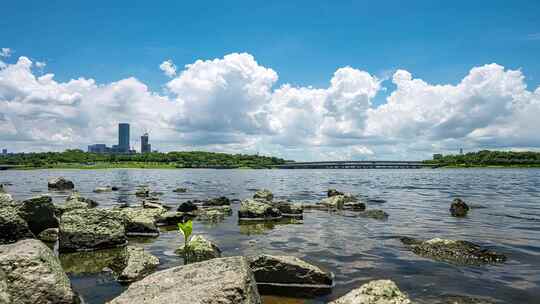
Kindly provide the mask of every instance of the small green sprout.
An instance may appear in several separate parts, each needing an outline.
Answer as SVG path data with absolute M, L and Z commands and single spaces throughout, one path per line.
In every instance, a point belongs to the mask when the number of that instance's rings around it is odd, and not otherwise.
M 192 220 L 189 220 L 183 223 L 178 223 L 178 227 L 184 236 L 185 243 L 184 248 L 185 252 L 186 250 L 187 252 L 189 239 L 192 233 L 193 227 Z

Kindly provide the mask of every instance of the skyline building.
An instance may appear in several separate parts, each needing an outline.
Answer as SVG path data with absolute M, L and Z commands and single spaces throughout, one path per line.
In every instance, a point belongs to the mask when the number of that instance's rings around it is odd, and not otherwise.
M 130 125 L 127 123 L 119 123 L 118 126 L 119 133 L 118 134 L 118 144 L 117 148 L 119 153 L 128 153 L 130 150 Z
M 143 153 L 150 153 L 151 151 L 151 144 L 149 144 L 149 135 L 150 134 L 146 133 L 141 136 L 141 148 L 140 152 Z

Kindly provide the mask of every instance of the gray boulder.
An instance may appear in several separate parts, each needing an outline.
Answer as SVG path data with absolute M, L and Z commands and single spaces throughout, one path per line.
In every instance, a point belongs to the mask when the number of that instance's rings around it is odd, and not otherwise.
M 323 270 L 317 266 L 313 265 L 295 257 L 287 256 L 262 255 L 249 258 L 250 263 L 250 267 L 254 274 L 260 293 L 285 294 L 291 294 L 300 295 L 307 297 L 330 293 L 333 286 L 333 274 Z
M 48 180 L 48 187 L 49 189 L 60 190 L 65 190 L 74 189 L 74 184 L 73 182 L 62 177 L 55 177 L 57 178 L 52 178 Z
M 127 249 L 127 255 L 126 266 L 118 276 L 117 280 L 122 283 L 130 283 L 141 279 L 153 272 L 156 269 L 160 262 L 158 258 L 151 254 L 147 252 L 142 248 L 129 246 Z
M 121 246 L 125 246 L 127 242 L 125 230 L 125 218 L 112 211 L 101 209 L 76 209 L 62 215 L 59 232 L 59 251 L 64 252 L 81 251 L 96 250 Z
M 42 242 L 47 242 L 52 243 L 57 241 L 58 239 L 59 229 L 57 228 L 50 228 L 43 230 L 37 237 L 38 239 L 44 241 Z
M 266 189 L 257 190 L 253 197 L 253 199 L 259 200 L 272 201 L 274 196 L 273 196 L 272 192 Z
M 257 200 L 248 199 L 243 201 L 242 202 L 239 210 L 238 215 L 241 220 L 269 220 L 278 219 L 282 217 L 281 213 L 278 209 L 273 207 L 268 203 Z
M 352 291 L 340 298 L 328 304 L 408 304 L 412 303 L 408 296 L 399 290 L 396 284 L 390 280 L 378 280 L 374 281 L 371 281 Z
M 18 304 L 46 304 L 44 303 L 59 304 L 78 303 L 78 298 L 71 288 L 70 280 L 64 272 L 60 264 L 58 259 L 51 250 L 45 244 L 38 240 L 22 240 L 16 243 L 0 246 L 0 270 L 6 275 L 7 289 L 7 293 L 11 303 Z
M 0 206 L 0 244 L 7 244 L 16 242 L 22 239 L 34 238 L 34 235 L 31 231 L 27 223 L 24 219 L 20 217 L 15 207 L 9 206 Z
M 44 195 L 25 200 L 18 206 L 18 213 L 28 224 L 30 229 L 34 235 L 38 235 L 44 230 L 50 228 L 58 228 L 59 223 L 55 213 L 56 209 L 50 196 L 46 196 Z
M 77 209 L 94 208 L 98 206 L 98 203 L 94 200 L 82 197 L 78 192 L 74 191 L 67 197 L 65 203 L 61 205 L 57 204 L 55 206 L 58 214 L 62 214 L 62 213 L 71 211 Z
M 450 211 L 451 215 L 455 217 L 462 217 L 466 216 L 470 208 L 469 207 L 464 201 L 459 198 L 455 198 L 451 204 Z
M 197 235 L 192 237 L 188 243 L 187 251 L 184 245 L 175 250 L 175 254 L 182 256 L 185 260 L 186 263 L 193 263 L 221 257 L 221 251 L 216 244 L 210 241 L 199 235 Z
M 500 263 L 505 261 L 507 257 L 502 254 L 492 251 L 470 242 L 459 240 L 451 240 L 436 238 L 424 241 L 407 237 L 402 237 L 401 240 L 411 251 L 418 255 L 436 260 L 462 265 L 477 265 L 495 263 Z
M 280 211 L 283 217 L 301 219 L 303 218 L 303 208 L 301 205 L 297 205 L 289 202 L 281 201 L 279 202 L 274 202 L 271 204 L 272 206 Z
M 125 208 L 113 209 L 113 212 L 117 212 L 119 214 L 124 217 L 125 223 L 126 235 L 131 236 L 159 236 L 159 230 L 157 226 L 157 221 L 166 211 L 163 207 L 162 209 L 156 208 L 146 208 L 134 207 L 132 208 Z
M 137 282 L 130 285 L 128 289 L 119 296 L 111 301 L 110 304 L 151 304 L 174 303 L 207 304 L 260 304 L 261 301 L 253 275 L 245 258 L 241 257 L 230 257 L 209 260 L 203 262 L 176 267 L 154 273 Z

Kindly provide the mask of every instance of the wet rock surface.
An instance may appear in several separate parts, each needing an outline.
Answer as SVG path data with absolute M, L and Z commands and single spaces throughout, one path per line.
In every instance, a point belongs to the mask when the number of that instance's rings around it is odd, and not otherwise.
M 100 205 L 94 200 L 82 197 L 78 192 L 74 192 L 68 196 L 64 204 L 55 204 L 56 212 L 61 215 L 62 213 L 77 209 L 94 208 Z
M 194 211 L 198 209 L 198 206 L 194 203 L 192 201 L 189 201 L 181 203 L 177 210 L 177 211 L 182 212 L 190 212 Z
M 389 216 L 385 211 L 378 209 L 369 209 L 359 213 L 357 214 L 362 217 L 370 218 L 378 220 L 386 220 Z
M 125 263 L 126 265 L 125 267 L 118 276 L 117 280 L 122 283 L 128 283 L 136 281 L 141 279 L 153 272 L 157 267 L 160 263 L 158 258 L 151 254 L 143 250 L 143 248 L 128 246 L 127 249 L 127 258 Z
M 439 304 L 495 304 L 496 302 L 487 299 L 481 298 L 473 297 L 458 295 L 445 295 L 438 298 L 430 299 L 427 301 L 423 301 L 420 303 Z
M 303 217 L 303 207 L 300 205 L 294 204 L 290 202 L 282 201 L 278 201 L 280 202 L 272 202 L 270 205 L 275 208 L 279 210 L 283 217 L 302 219 Z
M 371 281 L 348 293 L 344 296 L 336 300 L 329 303 L 330 304 L 408 304 L 412 303 L 408 296 L 399 290 L 396 284 L 390 280 L 377 280 L 375 281 Z
M 30 238 L 34 238 L 34 235 L 31 231 L 26 221 L 21 217 L 19 215 L 16 208 L 11 206 L 0 206 L 0 244 L 7 244 L 16 242 L 19 240 Z
M 184 222 L 189 216 L 182 212 L 169 211 L 162 214 L 158 217 L 157 222 L 158 225 L 167 226 L 176 225 L 181 222 Z
M 37 235 L 47 228 L 58 228 L 59 223 L 55 213 L 56 209 L 50 196 L 44 195 L 25 200 L 18 206 L 18 212 L 21 218 L 22 218 L 27 222 L 30 229 L 34 235 Z
M 476 244 L 467 241 L 457 240 L 450 240 L 437 238 L 424 241 L 407 237 L 402 237 L 401 239 L 402 243 L 408 246 L 411 251 L 418 255 L 437 260 L 444 261 L 456 264 L 471 265 L 477 265 L 495 263 L 501 263 L 506 261 L 506 256 L 482 247 Z
M 57 241 L 58 239 L 59 229 L 57 228 L 48 228 L 41 232 L 37 237 L 40 240 L 44 242 L 47 242 L 52 243 Z
M 126 208 L 119 208 L 111 210 L 124 218 L 125 227 L 126 235 L 131 236 L 154 236 L 154 237 L 159 235 L 159 230 L 157 226 L 157 222 L 161 215 L 167 212 L 165 209 L 153 208 L 131 207 Z
M 95 250 L 126 245 L 127 241 L 125 230 L 125 218 L 113 211 L 101 209 L 76 209 L 62 215 L 59 232 L 59 251 L 64 252 L 76 251 Z
M 455 198 L 451 204 L 450 211 L 451 215 L 455 217 L 462 217 L 466 216 L 470 208 L 469 207 L 464 201 L 459 198 Z
M 185 188 L 180 187 L 175 189 L 171 192 L 180 193 L 186 193 L 187 191 L 187 189 Z
M 197 235 L 192 237 L 188 244 L 187 250 L 183 245 L 179 248 L 175 250 L 175 253 L 183 257 L 187 263 L 193 263 L 221 257 L 221 251 L 216 244 L 199 235 Z
M 339 209 L 343 209 L 345 203 L 350 203 L 355 202 L 357 201 L 356 197 L 355 197 L 351 195 L 342 195 L 336 194 L 322 200 L 318 203 L 319 205 L 330 208 Z
M 333 285 L 333 275 L 329 272 L 323 270 L 319 267 L 292 256 L 276 256 L 263 254 L 249 258 L 250 267 L 255 276 L 260 292 L 264 294 L 276 294 L 291 295 L 289 294 L 301 295 L 305 297 L 310 297 L 331 292 Z
M 260 189 L 262 190 L 257 190 L 255 194 L 253 195 L 253 199 L 260 200 L 268 201 L 272 201 L 274 197 L 273 193 L 269 190 L 265 189 Z
M 130 285 L 128 289 L 109 303 L 114 304 L 138 304 L 142 303 L 149 304 L 174 303 L 207 304 L 260 304 L 261 300 L 257 290 L 255 280 L 246 259 L 242 257 L 231 257 L 214 259 L 198 263 L 176 267 L 154 273 L 141 280 Z
M 343 195 L 345 194 L 335 189 L 328 189 L 327 192 L 327 197 L 330 197 L 338 195 Z
M 267 220 L 278 219 L 282 217 L 281 213 L 278 209 L 273 207 L 269 203 L 257 200 L 248 199 L 243 201 L 240 206 L 238 213 L 239 218 L 243 220 Z
M 5 284 L 7 285 L 6 294 L 10 301 L 6 303 L 22 304 L 24 303 L 33 304 L 63 304 L 78 303 L 78 298 L 71 288 L 70 280 L 64 272 L 57 257 L 53 253 L 45 244 L 38 240 L 22 240 L 16 243 L 0 246 L 0 269 L 4 274 L 6 278 Z
M 60 190 L 67 190 L 74 189 L 74 184 L 73 182 L 62 177 L 56 177 L 48 180 L 48 187 L 49 189 Z

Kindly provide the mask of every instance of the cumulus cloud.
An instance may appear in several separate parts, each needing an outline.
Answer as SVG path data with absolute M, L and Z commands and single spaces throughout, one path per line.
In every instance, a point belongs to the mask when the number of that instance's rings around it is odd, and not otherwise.
M 159 68 L 171 78 L 165 85 L 167 95 L 152 92 L 144 83 L 133 77 L 102 84 L 84 77 L 63 82 L 56 81 L 53 74 L 36 75 L 33 70 L 45 68 L 45 63 L 35 62 L 23 56 L 12 63 L 0 62 L 0 144 L 36 150 L 40 147 L 59 149 L 78 147 L 97 142 L 116 143 L 118 122 L 130 122 L 132 126 L 132 144 L 136 144 L 135 135 L 149 130 L 155 146 L 163 150 L 184 149 L 202 149 L 231 152 L 262 153 L 295 159 L 323 159 L 424 158 L 435 152 L 452 150 L 459 146 L 469 148 L 535 148 L 540 146 L 536 130 L 540 127 L 540 87 L 533 91 L 528 90 L 521 70 L 510 70 L 496 64 L 475 67 L 457 84 L 433 84 L 414 77 L 410 71 L 396 70 L 390 78 L 396 88 L 389 93 L 385 104 L 375 107 L 371 102 L 384 88 L 380 79 L 367 72 L 350 67 L 337 68 L 326 87 L 318 88 L 284 84 L 277 86 L 278 74 L 270 68 L 260 65 L 251 54 L 233 53 L 217 59 L 196 61 L 179 70 L 171 60 L 164 61 Z
M 9 48 L 1 48 L 0 51 L 0 57 L 9 57 L 11 56 L 12 50 Z
M 172 61 L 173 60 L 166 60 L 161 63 L 159 67 L 168 77 L 174 77 L 176 74 L 176 67 Z

